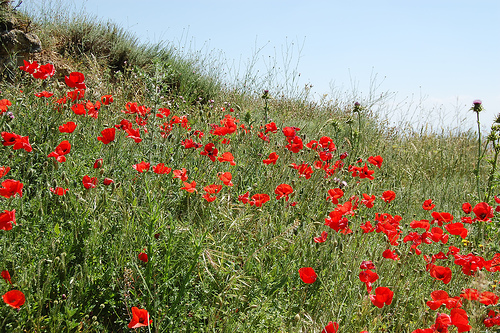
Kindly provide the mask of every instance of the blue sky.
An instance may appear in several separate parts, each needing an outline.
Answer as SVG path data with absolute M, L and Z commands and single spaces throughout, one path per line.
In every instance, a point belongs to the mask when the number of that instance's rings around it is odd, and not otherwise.
M 133 33 L 145 42 L 165 41 L 181 49 L 224 57 L 227 67 L 244 69 L 252 58 L 258 58 L 257 70 L 265 73 L 268 62 L 274 59 L 280 68 L 287 68 L 298 81 L 293 82 L 302 87 L 312 83 L 313 97 L 317 99 L 325 93 L 333 97 L 341 90 L 346 98 L 354 92 L 360 98 L 369 96 L 374 75 L 379 86 L 375 93 L 391 92 L 397 94 L 381 108 L 381 112 L 390 114 L 396 119 L 431 122 L 435 128 L 444 125 L 457 126 L 462 119 L 474 126 L 474 114 L 466 112 L 474 99 L 481 99 L 486 109 L 482 116 L 484 125 L 489 127 L 494 116 L 500 112 L 500 0 L 463 1 L 459 0 L 380 1 L 317 1 L 273 0 L 236 1 L 214 0 L 210 1 L 110 0 L 84 0 L 80 1 L 62 0 L 61 3 L 72 5 L 104 20 L 111 20 Z M 36 3 L 51 1 L 31 0 Z M 423 108 L 417 107 L 421 99 Z M 287 55 L 291 60 L 282 60 Z

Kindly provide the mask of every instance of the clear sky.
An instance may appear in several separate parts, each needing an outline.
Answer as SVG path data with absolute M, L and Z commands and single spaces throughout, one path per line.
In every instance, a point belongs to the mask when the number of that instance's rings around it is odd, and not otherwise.
M 282 70 L 288 64 L 289 76 L 298 79 L 295 83 L 301 87 L 312 83 L 313 98 L 318 99 L 324 94 L 335 96 L 334 91 L 346 91 L 348 96 L 355 92 L 360 99 L 368 95 L 376 75 L 376 93 L 391 92 L 397 93 L 381 112 L 394 113 L 392 117 L 418 121 L 430 121 L 435 128 L 444 125 L 456 126 L 463 118 L 474 127 L 475 116 L 467 111 L 475 99 L 481 99 L 486 110 L 482 116 L 484 125 L 489 127 L 494 116 L 500 112 L 500 0 L 426 0 L 412 1 L 390 0 L 331 1 L 259 0 L 248 1 L 230 0 L 197 1 L 193 0 L 166 1 L 154 0 L 62 0 L 60 2 L 81 9 L 104 20 L 111 20 L 146 42 L 154 43 L 164 41 L 182 49 L 223 57 L 230 68 L 246 68 L 250 59 L 259 59 L 256 69 L 263 73 L 274 58 Z M 32 3 L 51 2 L 48 0 L 26 0 Z M 417 107 L 421 99 L 423 108 Z

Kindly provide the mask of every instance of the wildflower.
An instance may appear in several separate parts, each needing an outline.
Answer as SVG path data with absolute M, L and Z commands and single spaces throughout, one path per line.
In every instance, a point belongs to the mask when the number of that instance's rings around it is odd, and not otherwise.
M 225 152 L 217 159 L 221 162 L 229 162 L 231 166 L 232 165 L 236 165 L 235 161 L 234 160 L 234 156 L 229 152 Z
M 5 230 L 7 231 L 13 229 L 12 224 L 16 224 L 15 210 L 10 211 L 4 210 L 4 212 L 0 214 L 0 230 Z
M 375 156 L 371 156 L 368 158 L 368 162 L 380 168 L 383 162 L 383 158 L 379 155 Z
M 451 321 L 453 325 L 457 327 L 457 332 L 467 332 L 471 330 L 473 328 L 469 325 L 468 316 L 465 310 L 460 308 L 453 308 L 450 313 Z
M 269 132 L 276 133 L 278 129 L 275 123 L 276 122 L 272 122 L 265 125 L 266 130 L 265 128 L 265 134 L 267 134 Z
M 450 268 L 436 265 L 432 265 L 430 269 L 430 274 L 432 278 L 433 276 L 436 280 L 440 280 L 444 282 L 443 283 L 447 284 L 451 281 L 452 273 Z
M 85 106 L 82 104 L 78 103 L 71 106 L 72 111 L 77 115 L 84 115 L 85 117 L 86 113 Z
M 303 148 L 303 144 L 302 139 L 298 136 L 292 137 L 294 138 L 287 137 L 288 145 L 285 146 L 285 148 L 294 153 L 298 153 Z
M 368 293 L 371 293 L 372 289 L 372 283 L 376 281 L 379 277 L 377 273 L 372 271 L 371 269 L 368 269 L 364 270 L 359 273 L 359 277 L 360 281 L 365 283 L 367 290 Z
M 1 273 L 1 277 L 8 283 L 12 285 L 10 273 L 9 274 L 8 270 L 3 270 Z
M 14 308 L 19 309 L 25 302 L 25 296 L 21 291 L 17 290 L 11 290 L 4 294 L 2 297 L 5 303 L 10 306 Z
M 112 183 L 114 183 L 114 180 L 110 178 L 104 178 L 103 183 L 103 184 L 107 186 L 111 184 Z
M 387 203 L 389 203 L 394 200 L 396 196 L 394 191 L 389 191 L 391 190 L 383 192 L 382 197 L 383 200 Z
M 432 210 L 435 206 L 436 205 L 432 203 L 432 199 L 429 199 L 425 200 L 422 206 L 423 209 L 426 210 Z
M 317 278 L 317 276 L 313 268 L 309 267 L 304 267 L 299 269 L 299 275 L 302 281 L 307 284 L 311 284 L 315 282 Z
M 67 97 L 73 101 L 80 100 L 84 98 L 85 94 L 85 90 L 83 89 L 75 89 L 75 90 L 67 92 Z M 59 100 L 63 103 L 67 102 L 65 97 L 63 101 L 63 99 Z
M 182 181 L 186 181 L 188 179 L 187 174 L 187 170 L 184 168 L 180 169 L 182 170 L 174 170 L 173 173 L 173 178 L 178 178 L 182 180 Z
M 486 292 L 482 292 L 479 296 L 479 302 L 485 305 L 496 305 L 498 302 L 499 298 L 500 297 L 493 293 L 494 292 L 484 291 Z
M 82 89 L 86 89 L 85 83 L 84 82 L 85 78 L 83 74 L 79 72 L 71 72 L 69 76 L 65 76 L 65 82 L 68 87 L 73 88 Z
M 338 199 L 340 199 L 344 194 L 343 190 L 339 188 L 334 188 L 336 189 L 332 189 L 328 190 L 328 195 L 329 195 L 326 199 L 328 202 L 330 199 L 333 204 L 338 204 Z
M 1 167 L 0 168 L 0 178 L 1 178 L 7 174 L 10 170 L 12 168 L 3 166 Z
M 232 178 L 232 174 L 230 172 L 226 172 L 222 173 L 222 172 L 217 174 L 218 178 L 224 183 L 224 185 L 228 186 L 232 186 L 235 185 L 231 182 Z
M 277 194 L 276 199 L 278 200 L 284 197 L 285 197 L 285 201 L 288 201 L 289 199 L 289 195 L 293 193 L 293 190 L 291 186 L 287 184 L 281 184 L 277 186 L 275 190 L 275 194 Z
M 328 234 L 326 231 L 323 231 L 319 237 L 315 237 L 313 238 L 314 242 L 318 243 L 322 243 L 326 241 Z
M 158 109 L 159 113 L 156 114 L 156 117 L 163 118 L 167 118 L 170 114 L 170 110 L 166 108 L 160 108 Z
M 7 179 L 1 183 L 2 187 L 0 187 L 0 196 L 2 196 L 6 198 L 14 197 L 16 193 L 17 194 L 21 197 L 22 197 L 22 189 L 24 184 L 19 181 L 14 180 L 10 179 Z
M 128 324 L 128 328 L 137 328 L 143 326 L 149 326 L 153 320 L 149 320 L 149 315 L 147 310 L 145 309 L 140 309 L 136 307 L 131 307 L 132 313 L 132 319 L 130 323 Z
M 107 105 L 111 104 L 113 102 L 113 98 L 112 95 L 103 95 L 101 98 L 101 100 L 102 104 Z
M 1 100 L 0 101 L 0 115 L 5 112 L 8 111 L 8 106 L 10 106 L 13 104 L 7 99 L 3 99 Z
M 263 160 L 263 163 L 267 165 L 272 164 L 274 164 L 275 165 L 279 156 L 277 153 L 273 152 L 269 154 L 268 158 Z
M 39 92 L 41 93 L 36 93 L 34 94 L 35 96 L 40 98 L 42 97 L 49 98 L 47 97 L 51 97 L 55 94 L 51 92 L 48 92 L 44 90 L 45 91 Z
M 325 327 L 322 331 L 321 333 L 337 333 L 338 327 L 339 329 L 339 324 L 336 322 L 334 322 L 330 321 Z
M 59 196 L 62 196 L 66 194 L 66 192 L 70 189 L 65 189 L 61 187 L 56 187 L 55 189 L 51 187 L 50 190 L 53 193 Z
M 97 159 L 96 160 L 94 163 L 93 168 L 95 169 L 99 169 L 103 167 L 103 159 L 101 158 Z
M 243 202 L 241 203 L 245 204 L 249 203 L 249 194 L 248 190 L 245 194 L 241 195 L 238 196 L 238 201 Z
M 160 163 L 158 164 L 152 168 L 153 172 L 157 174 L 166 174 L 170 173 L 171 170 L 172 169 L 165 166 L 164 163 Z
M 217 158 L 218 151 L 213 143 L 209 143 L 204 146 L 204 150 L 200 152 L 200 154 L 205 156 L 209 157 L 212 162 L 215 162 L 216 156 Z
M 146 171 L 149 171 L 150 167 L 150 163 L 147 163 L 143 161 L 139 163 L 132 166 L 134 169 L 140 173 L 142 173 Z
M 101 135 L 103 136 L 99 136 L 98 135 L 97 140 L 102 142 L 103 144 L 107 144 L 115 140 L 115 136 L 116 130 L 113 126 L 112 128 L 107 128 L 101 131 Z
M 196 187 L 196 182 L 194 181 L 190 183 L 183 181 L 184 187 L 181 188 L 181 190 L 183 189 L 190 193 L 197 192 Z
M 394 251 L 389 250 L 391 249 L 387 249 L 382 253 L 383 258 L 395 260 L 399 260 L 398 254 L 397 256 L 395 249 Z
M 392 302 L 394 293 L 389 288 L 385 287 L 379 287 L 375 289 L 375 295 L 369 295 L 369 297 L 372 303 L 379 308 L 381 308 L 385 305 L 390 305 Z
M 485 202 L 479 202 L 472 210 L 476 216 L 476 218 L 472 220 L 475 221 L 482 221 L 486 222 L 490 221 L 490 218 L 494 216 L 493 213 L 494 209 Z
M 375 195 L 370 196 L 364 193 L 363 194 L 363 198 L 361 202 L 363 204 L 368 208 L 373 208 L 375 199 L 376 199 Z
M 95 188 L 98 182 L 97 178 L 96 177 L 92 177 L 92 178 L 87 175 L 85 175 L 82 180 L 83 186 L 84 184 L 85 189 Z
M 135 129 L 132 128 L 130 124 L 130 128 L 125 129 L 126 133 L 128 134 L 127 137 L 128 138 L 132 138 L 136 143 L 140 143 L 142 140 L 142 138 L 140 138 L 140 130 L 139 128 Z
M 144 252 L 140 252 L 138 256 L 138 259 L 145 263 L 149 262 L 148 261 L 148 257 L 146 253 Z
M 265 194 L 255 194 L 250 198 L 253 200 L 249 201 L 249 203 L 251 206 L 255 205 L 256 207 L 260 207 L 266 202 L 270 200 L 270 199 L 269 195 Z
M 472 106 L 471 110 L 477 113 L 481 112 L 483 109 L 482 105 L 482 101 L 478 99 L 477 99 L 473 101 L 473 108 Z
M 57 161 L 61 163 L 66 161 L 66 159 L 65 155 L 69 153 L 71 149 L 71 145 L 68 140 L 63 140 L 55 149 L 55 151 L 50 153 L 47 157 L 55 157 Z
M 59 131 L 62 133 L 72 133 L 76 128 L 76 123 L 70 121 L 60 126 L 59 127 Z

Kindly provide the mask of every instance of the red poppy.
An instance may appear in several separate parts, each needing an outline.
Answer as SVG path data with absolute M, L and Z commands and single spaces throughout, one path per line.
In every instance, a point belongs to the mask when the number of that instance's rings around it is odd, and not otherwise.
M 180 169 L 182 170 L 174 170 L 173 173 L 173 178 L 178 178 L 182 180 L 182 181 L 186 181 L 188 178 L 187 174 L 187 170 L 184 168 Z
M 470 331 L 472 327 L 469 325 L 468 316 L 465 310 L 460 308 L 455 308 L 451 310 L 450 315 L 452 324 L 456 326 L 457 327 L 457 331 L 458 333 L 462 332 L 466 332 Z
M 414 229 L 421 228 L 426 230 L 424 231 L 429 231 L 430 227 L 430 222 L 427 220 L 414 220 L 410 223 L 410 227 Z
M 19 309 L 25 302 L 25 296 L 21 291 L 17 290 L 11 290 L 4 294 L 2 297 L 5 303 L 10 306 L 14 308 Z
M 60 126 L 59 127 L 59 131 L 62 133 L 73 133 L 76 128 L 76 123 L 70 121 Z
M 44 90 L 45 91 L 43 91 L 39 93 L 35 93 L 35 96 L 40 98 L 43 97 L 47 98 L 52 96 L 55 94 L 51 92 L 48 92 Z
M 431 265 L 430 272 L 431 277 L 433 277 L 437 280 L 441 280 L 444 284 L 448 284 L 451 280 L 452 274 L 451 269 L 448 267 L 441 266 L 435 265 Z
M 79 103 L 71 106 L 72 111 L 77 115 L 86 115 L 86 110 L 84 105 Z
M 460 294 L 460 298 L 461 297 L 468 300 L 478 300 L 479 298 L 479 294 L 477 290 L 478 289 L 467 288 L 463 290 L 464 291 Z
M 496 305 L 498 302 L 499 298 L 500 297 L 493 293 L 494 292 L 484 291 L 486 292 L 482 292 L 479 296 L 479 302 L 485 305 Z
M 266 135 L 262 132 L 258 132 L 258 137 L 264 141 L 267 142 L 269 142 L 269 136 Z
M 87 175 L 85 175 L 82 180 L 83 186 L 84 184 L 85 189 L 95 188 L 98 182 L 97 178 L 96 177 L 92 177 L 92 178 Z
M 57 161 L 62 163 L 66 161 L 66 157 L 64 155 L 68 154 L 71 150 L 71 145 L 68 140 L 64 140 L 56 147 L 54 152 L 52 152 L 47 156 L 50 157 L 55 157 Z
M 4 210 L 4 212 L 0 214 L 0 230 L 7 230 L 5 231 L 11 230 L 16 223 L 15 209 L 11 211 Z
M 50 190 L 53 193 L 59 196 L 62 196 L 66 194 L 66 192 L 70 189 L 65 189 L 61 187 L 56 187 L 55 189 L 51 187 Z
M 344 194 L 343 190 L 339 188 L 337 188 L 328 190 L 328 191 L 329 196 L 325 199 L 328 201 L 329 199 L 334 204 L 338 204 L 338 199 L 340 199 Z
M 463 306 L 460 300 L 460 297 L 455 297 L 451 298 L 446 291 L 442 290 L 436 290 L 432 292 L 431 291 L 431 296 L 432 300 L 431 301 L 427 301 L 426 304 L 431 310 L 436 310 L 443 305 L 446 305 L 447 308 L 450 309 Z
M 147 163 L 143 161 L 139 163 L 132 166 L 134 169 L 140 173 L 142 173 L 146 171 L 149 171 L 150 167 L 150 163 Z
M 1 273 L 1 277 L 8 283 L 12 285 L 10 273 L 9 274 L 8 270 L 3 270 Z
M 37 62 L 38 61 L 35 61 L 31 63 L 25 60 L 23 60 L 24 64 L 24 66 L 19 66 L 19 69 L 26 72 L 30 74 L 34 74 L 37 69 L 38 69 L 39 65 Z
M 363 204 L 368 208 L 373 208 L 374 204 L 374 202 L 376 199 L 377 198 L 373 195 L 370 197 L 368 194 L 364 193 L 363 194 L 363 198 L 361 202 Z
M 231 166 L 232 165 L 236 165 L 236 163 L 234 161 L 234 156 L 229 152 L 225 152 L 217 159 L 221 162 L 229 162 Z
M 363 233 L 369 233 L 375 231 L 376 229 L 371 223 L 370 221 L 367 221 L 363 224 L 359 226 L 363 229 Z
M 396 195 L 394 191 L 389 190 L 384 192 L 383 191 L 382 198 L 386 203 L 389 203 L 395 199 Z
M 0 168 L 0 178 L 1 178 L 6 175 L 7 175 L 7 174 L 10 170 L 12 168 L 3 166 L 1 167 Z
M 256 207 L 260 207 L 266 202 L 270 200 L 270 199 L 269 195 L 265 194 L 255 194 L 251 197 L 251 201 L 249 201 L 249 202 L 251 206 L 255 205 Z
M 288 138 L 294 138 L 296 135 L 296 131 L 300 130 L 299 128 L 295 127 L 284 127 L 282 130 L 283 134 Z
M 230 172 L 226 172 L 222 173 L 218 173 L 218 177 L 224 184 L 224 185 L 228 186 L 232 186 L 234 185 L 231 180 L 232 180 L 232 175 Z
M 431 223 L 435 223 L 437 221 L 439 226 L 441 226 L 444 224 L 442 223 L 447 223 L 451 222 L 454 218 L 454 216 L 449 213 L 445 212 L 432 212 L 431 214 L 434 219 Z
M 359 277 L 360 281 L 365 283 L 367 290 L 367 291 L 369 294 L 372 290 L 372 283 L 376 281 L 379 277 L 377 273 L 372 271 L 371 269 L 368 269 L 364 270 L 359 273 Z
M 183 181 L 184 187 L 181 188 L 181 190 L 183 189 L 190 193 L 197 192 L 196 187 L 196 182 L 194 181 L 190 183 Z
M 99 169 L 103 167 L 103 159 L 101 158 L 97 159 L 96 159 L 93 166 L 94 169 Z
M 336 322 L 334 322 L 330 321 L 325 327 L 322 331 L 321 333 L 337 333 L 338 327 L 339 329 L 339 324 Z
M 71 72 L 69 76 L 65 76 L 65 82 L 68 87 L 73 88 L 82 89 L 86 89 L 85 83 L 84 82 L 85 78 L 83 74 L 79 72 Z
M 238 201 L 239 201 L 245 204 L 249 203 L 250 199 L 249 201 L 249 193 L 248 190 L 245 194 L 241 195 L 238 196 Z
M 215 147 L 214 143 L 209 143 L 204 146 L 204 150 L 200 152 L 200 154 L 205 156 L 209 157 L 212 162 L 215 162 L 218 152 L 218 151 Z
M 491 220 L 489 219 L 495 215 L 493 213 L 494 211 L 493 207 L 492 207 L 485 202 L 479 202 L 472 210 L 476 216 L 476 218 L 472 220 L 477 221 L 482 221 L 487 222 Z
M 140 252 L 138 256 L 138 259 L 145 263 L 149 262 L 148 261 L 148 257 L 146 253 L 144 252 Z
M 385 287 L 379 287 L 375 289 L 375 295 L 371 294 L 369 297 L 372 303 L 379 308 L 381 308 L 385 305 L 390 305 L 392 302 L 394 293 L 389 288 Z
M 102 104 L 98 101 L 97 101 L 94 103 L 87 101 L 87 104 L 86 102 L 85 106 L 88 112 L 88 116 L 93 117 L 91 118 L 97 119 L 101 105 Z
M 10 179 L 7 179 L 1 183 L 2 187 L 0 187 L 0 196 L 2 196 L 6 198 L 14 197 L 16 193 L 17 194 L 21 197 L 22 197 L 22 189 L 24 184 L 19 181 L 14 180 Z
M 160 108 L 158 109 L 159 113 L 156 114 L 156 117 L 163 118 L 167 118 L 170 114 L 170 110 L 166 108 Z
M 145 309 L 140 309 L 136 307 L 132 307 L 132 319 L 130 323 L 128 324 L 128 328 L 137 328 L 143 326 L 149 326 L 153 320 L 149 320 L 149 315 L 147 310 Z
M 425 200 L 422 206 L 423 209 L 426 210 L 432 210 L 435 206 L 436 205 L 432 203 L 432 199 L 429 199 Z
M 192 139 L 187 139 L 183 141 L 182 140 L 181 145 L 183 145 L 184 149 L 187 149 L 192 148 L 197 149 L 203 146 L 202 144 L 194 142 Z
M 5 146 L 9 145 L 13 145 L 13 150 L 16 150 L 23 149 L 27 152 L 31 152 L 32 148 L 29 142 L 29 137 L 27 136 L 23 137 L 13 133 L 6 133 L 9 134 L 13 134 L 16 136 L 13 143 L 5 144 L 6 143 L 4 140 L 3 145 Z M 2 137 L 4 132 L 3 133 L 2 131 Z
M 278 200 L 284 197 L 285 197 L 285 201 L 288 201 L 289 199 L 289 195 L 293 193 L 293 190 L 291 186 L 287 184 L 281 184 L 277 186 L 274 192 L 277 194 L 276 199 Z
M 315 237 L 313 238 L 314 242 L 318 243 L 322 243 L 326 241 L 328 234 L 326 231 L 323 231 L 319 237 Z
M 102 104 L 107 105 L 111 104 L 113 102 L 113 98 L 112 95 L 103 95 L 101 98 L 101 100 Z
M 115 140 L 115 134 L 116 130 L 113 126 L 113 128 L 107 128 L 101 131 L 101 135 L 103 136 L 99 136 L 98 135 L 97 140 L 102 142 L 103 144 L 107 144 Z
M 299 269 L 299 275 L 302 281 L 307 284 L 311 284 L 315 282 L 317 278 L 317 276 L 313 268 L 309 267 L 304 267 Z
M 67 92 L 67 94 L 68 98 L 72 101 L 80 100 L 84 98 L 85 96 L 85 90 L 83 89 L 75 89 L 75 90 Z M 65 97 L 63 101 L 62 98 L 60 101 L 63 103 L 67 102 L 66 101 Z
M 134 129 L 131 127 L 126 129 L 125 130 L 128 135 L 127 134 L 127 138 L 132 138 L 136 143 L 140 143 L 142 140 L 142 138 L 140 136 L 140 128 Z
M 112 183 L 114 183 L 114 180 L 110 178 L 104 178 L 103 183 L 103 184 L 107 186 L 111 184 Z
M 284 147 L 293 153 L 297 153 L 301 150 L 303 149 L 303 144 L 302 139 L 298 136 L 292 137 L 294 138 L 287 137 L 288 145 L 287 145 Z
M 368 158 L 368 162 L 380 168 L 383 162 L 383 158 L 379 155 L 375 156 L 371 156 Z
M 452 235 L 458 235 L 463 239 L 465 239 L 468 233 L 468 229 L 464 228 L 464 226 L 462 223 L 458 222 L 456 223 L 452 223 L 445 226 L 445 229 Z
M 462 210 L 463 210 L 465 214 L 470 214 L 471 210 L 472 212 L 472 207 L 470 203 L 466 202 L 462 204 Z
M 36 79 L 40 79 L 43 80 L 49 77 L 49 76 L 52 77 L 55 73 L 55 69 L 53 65 L 49 63 L 48 64 L 42 65 L 37 69 L 38 70 L 31 75 Z
M 1 100 L 0 101 L 0 115 L 5 112 L 8 111 L 8 106 L 10 106 L 13 104 L 7 99 L 3 99 Z
M 383 258 L 395 260 L 399 260 L 399 258 L 395 250 L 391 251 L 390 249 L 386 249 L 382 254 Z
M 166 167 L 164 164 L 165 163 L 160 163 L 158 164 L 152 168 L 153 172 L 157 174 L 167 174 L 171 172 L 171 168 Z

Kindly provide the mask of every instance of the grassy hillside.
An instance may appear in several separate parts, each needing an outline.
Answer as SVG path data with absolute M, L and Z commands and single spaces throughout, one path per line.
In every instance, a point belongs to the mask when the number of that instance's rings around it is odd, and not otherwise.
M 500 256 L 498 218 L 494 216 L 496 177 L 487 179 L 496 159 L 491 143 L 498 138 L 484 135 L 477 179 L 478 137 L 473 131 L 433 133 L 393 127 L 373 113 L 367 100 L 316 102 L 270 90 L 250 94 L 218 77 L 205 74 L 194 59 L 183 59 L 163 45 L 143 45 L 118 26 L 82 18 L 56 18 L 46 22 L 34 15 L 30 27 L 39 35 L 45 50 L 28 60 L 28 66 L 16 71 L 14 82 L 1 82 L 0 100 L 4 100 L 0 118 L 3 145 L 0 149 L 0 269 L 5 277 L 0 286 L 6 305 L 0 308 L 0 328 L 6 332 L 130 332 L 135 328 L 140 332 L 321 332 L 330 321 L 338 323 L 340 332 L 414 332 L 425 328 L 449 326 L 449 331 L 493 332 L 500 319 L 484 320 L 498 315 L 498 284 Z M 468 201 L 474 211 L 461 206 Z M 327 332 L 336 332 L 332 323 Z

